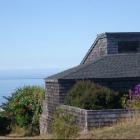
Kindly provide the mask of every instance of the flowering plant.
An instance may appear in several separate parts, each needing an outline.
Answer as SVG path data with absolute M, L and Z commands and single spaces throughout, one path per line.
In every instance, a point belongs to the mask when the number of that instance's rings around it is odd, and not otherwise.
M 135 87 L 131 90 L 129 92 L 130 99 L 133 99 L 131 100 L 138 98 L 136 97 L 140 96 L 140 84 L 135 85 L 137 86 L 133 86 Z

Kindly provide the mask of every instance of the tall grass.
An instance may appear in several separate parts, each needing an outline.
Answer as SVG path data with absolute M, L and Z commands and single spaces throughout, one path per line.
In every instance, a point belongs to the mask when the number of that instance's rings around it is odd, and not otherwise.
M 131 118 L 125 119 L 126 120 L 121 120 L 117 123 L 112 125 L 113 126 L 107 127 L 106 127 L 90 130 L 92 131 L 82 134 L 84 133 L 79 134 L 78 139 L 131 139 L 140 138 L 140 115 L 135 115 Z

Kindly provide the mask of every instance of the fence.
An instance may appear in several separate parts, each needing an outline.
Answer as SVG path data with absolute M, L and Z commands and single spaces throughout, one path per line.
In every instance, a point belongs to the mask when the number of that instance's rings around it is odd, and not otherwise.
M 118 122 L 116 121 L 121 120 L 132 117 L 135 115 L 140 113 L 140 110 L 128 109 L 113 109 L 97 110 L 88 110 L 82 109 L 75 107 L 64 105 L 60 105 L 59 108 L 64 110 L 64 112 L 71 115 L 75 117 L 76 119 L 77 124 L 80 126 L 81 130 L 82 130 L 86 131 L 91 129 L 95 127 L 99 127 L 108 126 L 113 125 L 111 124 Z

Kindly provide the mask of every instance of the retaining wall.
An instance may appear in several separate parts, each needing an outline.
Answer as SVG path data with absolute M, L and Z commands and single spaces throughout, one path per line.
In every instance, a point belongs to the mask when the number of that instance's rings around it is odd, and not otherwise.
M 109 126 L 119 121 L 120 120 L 124 120 L 124 119 L 133 117 L 135 115 L 140 113 L 140 110 L 128 109 L 114 109 L 98 110 L 88 110 L 82 109 L 75 107 L 64 105 L 60 105 L 59 108 L 64 110 L 64 112 L 71 115 L 75 117 L 76 119 L 77 124 L 80 126 L 81 130 L 82 130 L 86 131 L 91 129 L 94 128 L 98 127 Z

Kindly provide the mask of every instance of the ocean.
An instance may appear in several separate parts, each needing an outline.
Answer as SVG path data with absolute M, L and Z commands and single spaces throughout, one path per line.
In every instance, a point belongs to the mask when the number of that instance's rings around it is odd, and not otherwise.
M 62 71 L 61 70 L 55 69 L 51 70 L 18 70 L 14 71 L 16 70 L 10 71 L 0 71 L 0 106 L 4 101 L 5 103 L 5 98 L 4 100 L 3 96 L 11 96 L 12 93 L 18 88 L 20 88 L 24 86 L 31 85 L 35 85 L 40 86 L 45 88 L 45 83 L 44 78 L 48 76 L 58 72 L 58 71 Z
M 0 80 L 0 104 L 6 100 L 2 97 L 5 96 L 9 96 L 18 88 L 28 85 L 38 85 L 44 87 L 44 79 L 16 79 L 12 78 L 14 79 L 4 79 Z

